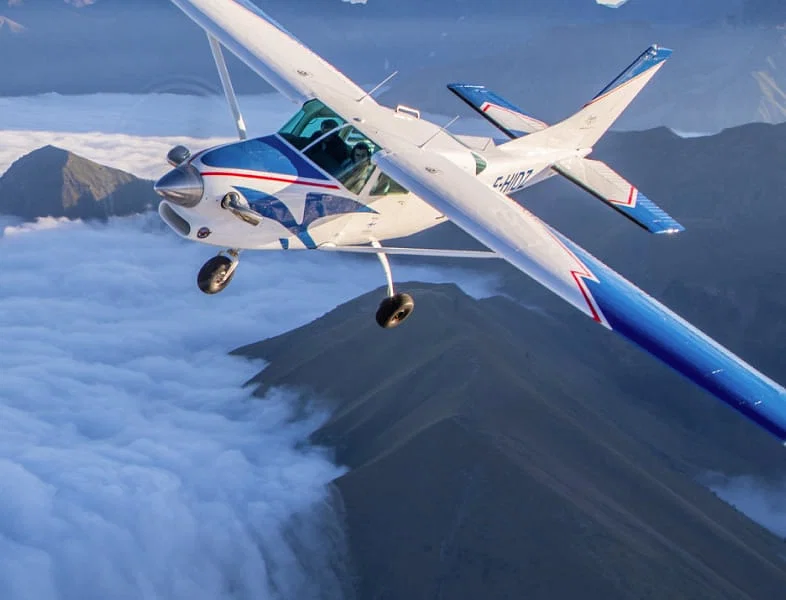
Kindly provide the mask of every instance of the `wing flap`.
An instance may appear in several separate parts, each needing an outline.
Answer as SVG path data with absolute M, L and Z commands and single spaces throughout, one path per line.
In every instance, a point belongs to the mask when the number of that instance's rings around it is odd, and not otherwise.
M 427 151 L 406 148 L 402 145 L 376 157 L 376 162 L 388 174 L 513 265 L 602 324 L 629 339 L 755 422 L 786 443 L 786 390 L 697 329 L 508 198 L 492 189 L 443 158 Z
M 364 90 L 300 42 L 259 8 L 244 0 L 171 0 L 174 4 L 198 25 L 230 51 L 277 90 L 292 101 L 302 103 L 317 96 L 319 92 L 327 89 L 344 96 L 357 99 L 365 94 Z

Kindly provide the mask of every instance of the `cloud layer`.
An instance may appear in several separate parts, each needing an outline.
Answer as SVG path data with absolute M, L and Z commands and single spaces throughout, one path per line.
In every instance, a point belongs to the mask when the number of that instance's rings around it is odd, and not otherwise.
M 193 276 L 210 249 L 175 239 L 151 215 L 99 225 L 44 220 L 36 224 L 5 224 L 0 244 L 5 276 L 0 293 L 0 419 L 4 424 L 0 456 L 0 598 L 308 598 L 340 596 L 341 529 L 328 501 L 327 483 L 342 472 L 325 453 L 304 443 L 322 417 L 316 408 L 303 420 L 297 400 L 280 391 L 263 400 L 251 399 L 239 385 L 261 367 L 227 356 L 228 350 L 308 322 L 336 305 L 383 282 L 375 262 L 328 256 L 265 254 L 246 257 L 232 285 L 220 296 L 208 297 L 197 292 Z M 427 279 L 451 279 L 421 269 L 404 269 L 401 275 Z

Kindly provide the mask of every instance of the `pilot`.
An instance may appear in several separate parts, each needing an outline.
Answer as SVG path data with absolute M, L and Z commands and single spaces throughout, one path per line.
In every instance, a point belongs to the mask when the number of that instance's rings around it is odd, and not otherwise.
M 309 144 L 314 142 L 314 141 L 338 127 L 338 122 L 333 119 L 325 119 L 320 125 L 320 129 L 314 132 L 310 137 L 308 141 Z
M 321 167 L 334 176 L 339 171 L 342 164 L 347 158 L 349 153 L 346 145 L 338 134 L 338 131 L 324 137 L 323 136 L 336 129 L 339 125 L 337 121 L 333 119 L 327 119 L 321 123 L 319 131 L 314 133 L 309 140 L 309 145 L 321 137 L 322 139 L 308 150 L 307 154 Z

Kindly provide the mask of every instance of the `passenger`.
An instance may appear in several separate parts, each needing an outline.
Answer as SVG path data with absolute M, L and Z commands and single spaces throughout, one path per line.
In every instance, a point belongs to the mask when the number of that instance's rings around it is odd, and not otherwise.
M 356 194 L 360 192 L 370 176 L 374 168 L 370 160 L 371 152 L 369 145 L 365 142 L 358 142 L 354 146 L 349 157 L 342 166 L 342 174 L 339 178 L 344 184 L 346 188 Z
M 356 164 L 369 159 L 371 155 L 370 147 L 364 142 L 359 142 L 355 144 L 352 150 L 351 157 L 350 157 L 353 164 Z

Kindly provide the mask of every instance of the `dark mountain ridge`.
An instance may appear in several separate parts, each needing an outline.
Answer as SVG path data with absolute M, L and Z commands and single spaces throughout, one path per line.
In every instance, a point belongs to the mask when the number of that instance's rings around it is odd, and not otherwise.
M 393 332 L 379 330 L 372 318 L 381 289 L 335 309 L 312 324 L 270 340 L 239 349 L 236 354 L 268 360 L 270 364 L 250 382 L 260 396 L 273 385 L 297 387 L 331 405 L 333 417 L 314 435 L 315 441 L 335 447 L 338 460 L 353 469 L 335 483 L 345 504 L 350 544 L 360 574 L 359 597 L 429 597 L 628 598 L 632 597 L 769 598 L 786 582 L 786 564 L 778 557 L 783 545 L 692 480 L 703 454 L 713 454 L 723 462 L 737 449 L 732 439 L 719 449 L 713 440 L 692 439 L 678 411 L 666 416 L 654 413 L 614 383 L 614 370 L 621 368 L 614 344 L 587 349 L 581 330 L 500 297 L 477 302 L 450 285 L 400 284 L 414 293 L 419 305 L 409 322 Z M 737 416 L 737 424 L 757 450 L 778 451 L 777 444 Z M 714 401 L 703 406 L 707 419 L 726 409 Z M 670 392 L 680 397 L 685 386 L 674 380 Z

